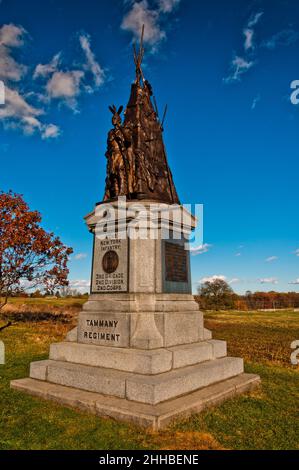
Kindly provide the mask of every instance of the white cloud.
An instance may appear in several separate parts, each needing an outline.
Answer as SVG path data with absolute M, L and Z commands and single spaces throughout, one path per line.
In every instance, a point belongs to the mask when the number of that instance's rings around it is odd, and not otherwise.
M 32 117 L 42 115 L 43 111 L 32 106 L 23 98 L 17 90 L 14 90 L 7 86 L 6 85 L 5 95 L 6 101 L 5 106 L 0 108 L 0 118 L 5 119 L 9 118 L 22 119 L 27 116 L 28 117 Z
M 73 289 L 80 291 L 82 293 L 88 292 L 90 287 L 90 281 L 88 280 L 70 280 L 69 282 L 69 286 L 72 290 Z
M 197 246 L 198 247 L 190 247 L 190 252 L 194 255 L 202 254 L 208 252 L 212 245 L 205 243 L 205 244 Z
M 248 23 L 248 27 L 252 28 L 254 26 L 258 23 L 261 17 L 263 16 L 264 12 L 262 12 L 262 11 L 252 15 Z
M 179 5 L 180 1 L 181 0 L 158 0 L 159 8 L 163 13 L 170 13 Z
M 289 282 L 289 284 L 294 285 L 299 285 L 299 278 L 298 278 L 294 280 Z
M 230 67 L 230 73 L 228 77 L 223 79 L 224 83 L 231 83 L 240 81 L 243 74 L 253 67 L 256 63 L 257 49 L 262 47 L 273 50 L 278 46 L 288 46 L 295 43 L 299 38 L 299 32 L 298 32 L 291 28 L 285 29 L 275 34 L 269 39 L 261 42 L 256 46 L 255 35 L 255 27 L 259 22 L 264 13 L 265 12 L 261 11 L 252 15 L 243 30 L 243 34 L 245 38 L 243 47 L 245 52 L 239 54 L 235 54 Z M 255 109 L 257 102 L 255 99 L 251 109 Z
M 104 82 L 104 75 L 105 77 L 104 71 L 96 60 L 94 54 L 91 49 L 90 40 L 90 36 L 82 34 L 79 38 L 80 44 L 85 55 L 86 59 L 86 64 L 84 65 L 84 69 L 92 73 L 94 81 L 96 88 L 99 88 Z
M 215 275 L 211 276 L 203 277 L 204 278 L 200 279 L 199 284 L 203 284 L 207 282 L 212 282 L 212 283 L 218 280 L 222 280 L 228 283 L 229 285 L 241 282 L 241 280 L 240 279 L 236 277 L 229 279 L 224 275 Z
M 25 74 L 28 68 L 22 64 L 18 63 L 12 56 L 12 50 L 15 48 L 20 48 L 24 43 L 24 36 L 26 35 L 26 31 L 22 27 L 11 24 L 7 25 L 3 25 L 0 29 L 0 78 L 5 81 L 10 81 L 19 82 Z
M 245 28 L 247 29 L 244 29 L 243 33 L 245 36 L 245 41 L 244 46 L 245 50 L 248 50 L 253 48 L 254 47 L 253 43 L 254 31 L 255 30 L 251 29 Z
M 123 19 L 121 26 L 122 29 L 131 32 L 136 39 L 140 38 L 142 28 L 143 24 L 145 28 L 144 33 L 144 41 L 152 46 L 156 45 L 163 40 L 166 36 L 165 32 L 160 29 L 159 18 L 159 12 L 150 8 L 148 4 L 147 0 L 141 0 L 143 1 L 133 3 L 131 10 L 127 13 Z
M 299 257 L 299 249 L 298 249 L 296 250 L 295 250 L 294 254 Z
M 59 128 L 53 124 L 44 124 L 40 121 L 39 117 L 44 114 L 44 111 L 29 104 L 22 95 L 18 91 L 6 86 L 6 101 L 5 106 L 0 108 L 0 120 L 2 120 L 5 127 L 15 129 L 21 129 L 25 135 L 30 135 L 39 132 L 44 140 L 59 136 Z
M 267 258 L 266 257 L 266 262 L 271 262 L 278 259 L 278 257 L 276 256 L 271 256 Z
M 239 257 L 243 254 L 241 252 L 237 252 L 235 255 L 237 257 Z
M 43 126 L 42 139 L 47 140 L 47 139 L 51 139 L 59 137 L 61 135 L 61 131 L 59 127 L 53 124 L 48 124 L 50 125 Z
M 54 73 L 47 83 L 46 89 L 49 99 L 59 99 L 61 100 L 72 109 L 75 109 L 77 105 L 76 97 L 80 94 L 80 85 L 81 81 L 84 76 L 84 72 L 77 70 L 65 72 L 59 71 Z
M 79 260 L 84 259 L 88 256 L 87 255 L 86 253 L 79 253 L 75 255 L 74 258 L 75 260 Z
M 53 58 L 50 63 L 46 64 L 38 64 L 35 69 L 34 73 L 33 78 L 36 79 L 39 77 L 46 77 L 52 74 L 59 69 L 58 68 L 61 58 L 61 53 L 57 53 Z
M 159 45 L 166 37 L 165 27 L 162 25 L 169 23 L 169 16 L 180 3 L 180 0 L 157 0 L 155 6 L 150 6 L 148 0 L 143 0 L 139 1 L 135 0 L 130 3 L 131 8 L 125 15 L 121 24 L 121 29 L 131 32 L 134 38 L 139 40 L 143 24 L 145 28 L 144 33 L 144 42 L 150 45 L 153 52 L 157 51 Z
M 14 25 L 15 24 L 4 24 L 0 29 L 0 45 L 3 46 L 3 45 L 9 47 L 21 47 L 24 43 L 24 36 L 26 33 L 25 29 L 23 27 Z
M 222 80 L 226 83 L 226 84 L 239 81 L 241 80 L 241 76 L 245 73 L 250 69 L 252 68 L 255 63 L 255 62 L 251 60 L 247 60 L 247 59 L 236 55 L 233 59 L 231 63 L 230 70 L 230 75 Z
M 296 42 L 298 42 L 297 41 L 299 37 L 299 33 L 293 29 L 289 28 L 281 31 L 272 36 L 271 38 L 263 42 L 262 45 L 264 47 L 272 50 L 276 48 L 278 46 L 288 46 Z
M 78 98 L 83 92 L 92 93 L 98 89 L 104 83 L 105 77 L 105 73 L 96 59 L 91 47 L 89 34 L 80 34 L 79 41 L 83 54 L 83 58 L 81 63 L 76 65 L 73 69 L 62 67 L 62 56 L 61 52 L 55 55 L 49 63 L 45 64 L 38 64 L 34 72 L 34 79 L 40 78 L 47 79 L 45 86 L 46 94 L 38 96 L 41 101 L 50 103 L 53 99 L 61 102 L 69 107 L 75 112 L 78 110 Z
M 208 277 L 204 277 L 198 282 L 202 284 L 208 282 L 213 282 L 217 280 L 221 280 L 225 281 L 227 280 L 226 276 L 222 275 L 215 275 Z
M 248 51 L 255 48 L 254 40 L 255 32 L 254 28 L 258 23 L 263 15 L 263 12 L 259 12 L 253 15 L 250 18 L 247 25 L 243 31 L 244 37 L 245 35 L 245 40 L 244 47 L 245 51 Z
M 43 139 L 48 139 L 58 135 L 59 128 L 53 124 L 46 124 L 40 121 L 40 116 L 45 114 L 44 110 L 39 108 L 28 101 L 30 94 L 27 96 L 22 93 L 19 83 L 27 73 L 27 67 L 17 61 L 12 57 L 13 49 L 22 47 L 27 33 L 23 27 L 11 24 L 0 27 L 0 79 L 5 80 L 5 105 L 0 108 L 0 118 L 5 128 L 17 129 L 21 129 L 25 135 L 30 135 L 39 132 Z
M 269 278 L 263 278 L 259 279 L 259 282 L 262 284 L 278 284 L 279 281 L 278 280 L 276 277 L 271 277 Z
M 240 55 L 235 54 L 231 63 L 230 68 L 230 75 L 222 80 L 227 84 L 240 81 L 243 74 L 244 74 L 255 65 L 255 61 L 252 58 L 252 52 L 255 48 L 254 40 L 255 32 L 254 28 L 258 23 L 263 14 L 262 11 L 252 15 L 248 21 L 246 26 L 243 30 L 243 35 L 245 36 L 244 47 L 244 54 Z

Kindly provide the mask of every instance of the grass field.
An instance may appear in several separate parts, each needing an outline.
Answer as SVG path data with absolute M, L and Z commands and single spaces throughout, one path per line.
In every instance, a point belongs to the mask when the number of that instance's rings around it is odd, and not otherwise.
M 290 364 L 291 342 L 299 337 L 299 312 L 210 312 L 206 314 L 206 326 L 212 330 L 215 338 L 228 340 L 229 354 L 245 357 L 246 371 L 260 374 L 262 381 L 261 389 L 228 401 L 216 408 L 212 408 L 187 420 L 177 422 L 162 432 L 146 432 L 137 427 L 89 415 L 10 390 L 9 385 L 10 380 L 28 376 L 29 362 L 47 358 L 50 343 L 62 340 L 68 330 L 74 325 L 76 313 L 82 301 L 78 300 L 71 308 L 72 315 L 60 315 L 71 302 L 58 300 L 53 303 L 35 301 L 29 306 L 29 299 L 21 305 L 9 306 L 5 316 L 18 320 L 10 327 L 0 333 L 0 339 L 5 342 L 7 357 L 6 365 L 0 365 L 0 449 L 299 449 L 299 368 Z M 39 308 L 43 311 L 51 312 L 55 310 L 55 316 L 38 322 L 37 312 Z M 32 308 L 36 313 L 26 319 L 26 313 Z M 14 309 L 19 311 L 15 317 Z

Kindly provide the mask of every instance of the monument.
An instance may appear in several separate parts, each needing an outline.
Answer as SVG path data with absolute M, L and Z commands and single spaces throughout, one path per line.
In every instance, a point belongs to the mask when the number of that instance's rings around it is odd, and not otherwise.
M 227 356 L 226 342 L 212 339 L 211 332 L 204 328 L 203 315 L 192 295 L 189 251 L 185 249 L 190 232 L 196 225 L 196 220 L 180 203 L 168 163 L 163 138 L 163 122 L 159 118 L 151 85 L 144 77 L 142 69 L 143 43 L 142 38 L 139 52 L 134 51 L 136 78 L 132 85 L 129 101 L 122 118 L 123 107 L 111 106 L 113 129 L 108 133 L 106 186 L 103 200 L 85 219 L 88 227 L 94 238 L 90 296 L 79 315 L 77 328 L 69 332 L 64 342 L 51 344 L 49 359 L 31 363 L 29 378 L 11 381 L 12 388 L 103 416 L 130 421 L 146 427 L 157 429 L 167 425 L 175 418 L 187 416 L 257 386 L 260 380 L 257 375 L 243 373 L 243 359 Z M 136 225 L 136 212 L 139 216 Z

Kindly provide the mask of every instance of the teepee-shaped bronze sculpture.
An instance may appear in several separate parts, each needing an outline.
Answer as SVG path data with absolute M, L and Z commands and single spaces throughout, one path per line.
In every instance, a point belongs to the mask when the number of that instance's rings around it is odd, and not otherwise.
M 139 53 L 137 54 L 134 46 L 134 57 L 136 69 L 136 81 L 132 84 L 130 98 L 124 113 L 125 117 L 123 123 L 121 116 L 122 106 L 117 110 L 115 105 L 108 107 L 113 114 L 112 121 L 114 128 L 108 133 L 108 148 L 106 153 L 107 161 L 107 174 L 104 201 L 110 201 L 115 199 L 119 196 L 125 196 L 129 199 L 152 199 L 171 204 L 179 204 L 179 201 L 167 159 L 163 138 L 163 124 L 159 119 L 157 107 L 152 104 L 153 95 L 152 88 L 149 82 L 145 80 L 141 66 L 144 54 L 143 41 L 144 27 L 142 33 Z

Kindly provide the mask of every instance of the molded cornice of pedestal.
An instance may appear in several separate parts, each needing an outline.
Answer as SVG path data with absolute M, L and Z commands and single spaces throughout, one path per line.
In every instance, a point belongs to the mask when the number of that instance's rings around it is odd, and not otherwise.
M 135 201 L 128 200 L 119 204 L 117 200 L 108 204 L 103 203 L 96 206 L 94 210 L 85 216 L 85 220 L 89 230 L 94 231 L 96 225 L 105 219 L 107 208 L 111 207 L 115 212 L 116 227 L 120 231 L 124 230 L 135 218 L 137 214 L 140 228 L 145 227 L 152 229 L 164 229 L 168 228 L 171 230 L 187 234 L 194 230 L 197 224 L 197 220 L 184 206 L 175 204 L 170 205 L 151 200 Z M 111 224 L 107 219 L 107 234 L 111 225 L 114 229 L 114 220 Z

